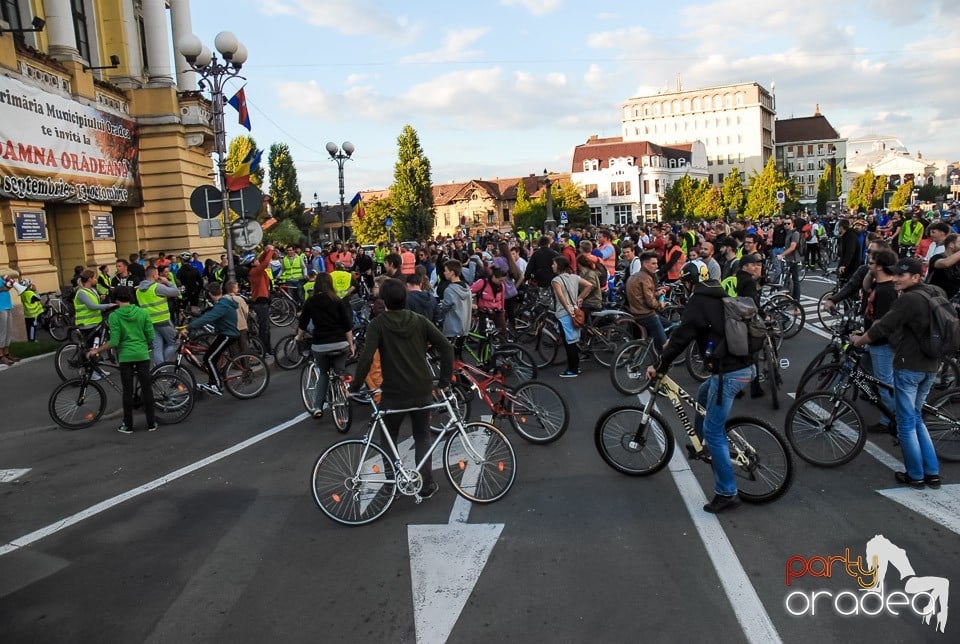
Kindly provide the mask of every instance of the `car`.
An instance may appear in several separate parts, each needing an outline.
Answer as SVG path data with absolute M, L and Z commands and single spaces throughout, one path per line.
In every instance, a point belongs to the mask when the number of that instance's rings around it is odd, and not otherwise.
M 362 244 L 361 247 L 366 255 L 372 255 L 377 247 L 377 245 L 373 244 Z
M 420 246 L 419 242 L 415 241 L 403 241 L 399 244 L 404 248 L 412 252 L 416 251 Z

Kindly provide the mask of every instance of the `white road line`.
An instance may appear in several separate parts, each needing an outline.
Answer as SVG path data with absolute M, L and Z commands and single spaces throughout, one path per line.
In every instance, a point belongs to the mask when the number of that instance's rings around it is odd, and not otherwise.
M 305 411 L 287 421 L 228 448 L 138 487 L 94 505 L 88 508 L 10 542 L 0 547 L 0 556 L 8 554 L 118 505 L 129 500 L 189 474 L 213 463 L 236 453 L 289 428 L 310 417 Z
M 14 481 L 29 472 L 32 468 L 26 468 L 24 469 L 0 469 L 0 483 L 8 483 Z
M 669 469 L 679 490 L 696 529 L 712 562 L 727 597 L 747 640 L 752 643 L 769 644 L 782 641 L 775 627 L 716 516 L 703 511 L 702 506 L 707 500 L 701 487 L 684 456 L 685 450 L 676 449 L 669 465 Z

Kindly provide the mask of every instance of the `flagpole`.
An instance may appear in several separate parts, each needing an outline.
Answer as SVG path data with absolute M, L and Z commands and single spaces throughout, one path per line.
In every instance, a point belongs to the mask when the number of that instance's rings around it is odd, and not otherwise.
M 227 272 L 228 280 L 235 281 L 236 277 L 233 253 L 233 242 L 230 227 L 229 191 L 227 187 L 226 165 L 227 159 L 224 107 L 225 101 L 223 90 L 227 80 L 238 77 L 242 65 L 247 59 L 247 48 L 230 32 L 223 31 L 216 35 L 215 46 L 222 57 L 222 62 L 193 34 L 185 35 L 178 43 L 178 49 L 191 67 L 200 77 L 199 87 L 203 89 L 205 84 L 210 88 L 212 109 L 212 125 L 222 201 L 222 218 L 225 237 L 225 247 L 228 260 Z

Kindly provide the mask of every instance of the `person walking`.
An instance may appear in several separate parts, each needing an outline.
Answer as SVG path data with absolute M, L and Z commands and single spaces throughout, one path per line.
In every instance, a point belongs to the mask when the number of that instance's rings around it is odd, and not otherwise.
M 120 307 L 109 317 L 110 340 L 88 351 L 87 356 L 92 358 L 112 346 L 116 347 L 121 376 L 123 420 L 118 429 L 119 433 L 129 434 L 134 431 L 133 413 L 135 388 L 134 381 L 135 376 L 140 387 L 141 400 L 146 418 L 147 430 L 152 432 L 158 428 L 155 416 L 154 399 L 150 375 L 150 351 L 155 333 L 155 326 L 147 309 L 132 305 L 134 293 L 130 287 L 121 286 L 114 289 L 114 298 Z
M 592 284 L 572 271 L 572 267 L 566 257 L 557 256 L 553 259 L 552 270 L 556 275 L 551 282 L 556 304 L 555 309 L 555 316 L 560 324 L 564 335 L 565 348 L 567 359 L 567 368 L 559 377 L 574 378 L 579 375 L 579 352 L 580 328 L 573 323 L 573 316 L 593 288 Z

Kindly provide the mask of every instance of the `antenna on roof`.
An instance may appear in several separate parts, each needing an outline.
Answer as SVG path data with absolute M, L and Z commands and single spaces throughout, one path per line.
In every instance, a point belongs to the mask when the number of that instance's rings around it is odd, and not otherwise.
M 678 73 L 676 76 L 676 89 L 677 93 L 682 92 L 682 86 L 681 75 Z

